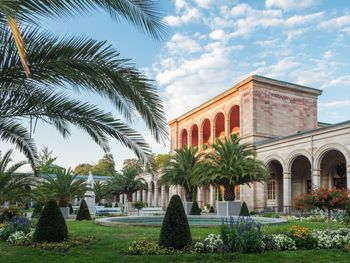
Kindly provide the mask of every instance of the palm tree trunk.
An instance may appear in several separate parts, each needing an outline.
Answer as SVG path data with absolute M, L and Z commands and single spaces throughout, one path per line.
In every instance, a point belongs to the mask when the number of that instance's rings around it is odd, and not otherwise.
M 128 193 L 127 196 L 127 200 L 128 202 L 132 202 L 132 193 Z
M 118 203 L 120 202 L 120 196 L 121 195 L 117 194 L 115 196 L 115 202 Z
M 234 201 L 235 199 L 235 193 L 234 186 L 232 185 L 224 185 L 224 200 L 227 201 Z
M 186 187 L 184 188 L 185 190 L 185 194 L 186 202 L 192 202 L 193 201 L 192 198 L 192 191 L 186 188 Z

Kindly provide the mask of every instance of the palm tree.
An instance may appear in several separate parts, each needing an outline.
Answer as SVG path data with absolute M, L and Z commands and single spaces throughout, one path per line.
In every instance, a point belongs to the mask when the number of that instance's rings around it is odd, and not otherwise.
M 108 99 L 123 115 L 127 121 L 131 121 L 132 111 L 137 110 L 158 142 L 165 139 L 167 132 L 162 103 L 153 84 L 146 77 L 133 67 L 129 60 L 122 59 L 117 51 L 105 43 L 82 37 L 68 37 L 61 39 L 46 33 L 40 32 L 33 28 L 42 16 L 55 17 L 66 15 L 77 15 L 82 12 L 93 10 L 97 7 L 108 11 L 113 18 L 123 17 L 158 40 L 162 36 L 164 29 L 160 16 L 153 1 L 122 0 L 118 1 L 82 0 L 67 1 L 47 0 L 20 0 L 18 1 L 0 1 L 0 56 L 2 60 L 0 64 L 0 84 L 1 98 L 5 104 L 1 104 L 2 111 L 0 115 L 0 138 L 15 144 L 28 158 L 35 165 L 38 155 L 29 131 L 19 121 L 27 117 L 31 122 L 39 120 L 52 125 L 66 138 L 70 135 L 69 124 L 73 124 L 88 133 L 105 151 L 109 151 L 108 142 L 108 137 L 115 138 L 135 152 L 141 159 L 149 155 L 149 147 L 144 141 L 141 135 L 110 114 L 106 114 L 93 105 L 72 99 L 66 93 L 62 93 L 59 89 L 71 91 L 70 86 L 74 87 L 74 91 L 87 90 Z M 15 22 L 32 24 L 21 32 Z
M 110 182 L 109 188 L 116 193 L 122 194 L 126 194 L 127 196 L 127 200 L 128 202 L 132 202 L 132 194 L 136 192 L 145 188 L 145 183 L 144 179 L 139 177 L 139 172 L 137 169 L 133 168 L 124 168 L 121 173 L 116 174 L 118 175 L 113 176 L 113 178 Z
M 13 165 L 9 166 L 12 161 L 11 154 L 12 156 L 12 150 L 9 150 L 2 155 L 0 151 L 0 204 L 2 204 L 6 201 L 9 201 L 11 203 L 18 201 L 31 196 L 31 191 L 27 188 L 34 185 L 33 179 L 30 175 L 26 174 L 16 173 L 16 171 L 28 163 L 24 161 L 12 164 Z
M 206 156 L 205 172 L 198 177 L 198 183 L 203 184 L 207 184 L 224 185 L 224 201 L 235 201 L 235 193 L 234 188 L 238 185 L 250 184 L 256 182 L 266 181 L 268 177 L 268 173 L 266 167 L 263 162 L 260 161 L 255 158 L 255 153 L 250 149 L 248 144 L 240 144 L 240 139 L 235 135 L 231 135 L 231 137 L 224 140 L 218 140 L 212 145 L 213 151 L 208 153 Z
M 175 155 L 171 157 L 170 161 L 164 166 L 163 174 L 160 179 L 162 184 L 173 185 L 178 185 L 183 187 L 185 191 L 186 201 L 188 202 L 192 201 L 192 196 L 195 190 L 198 185 L 196 180 L 203 171 L 202 160 L 203 154 L 198 152 L 198 148 L 189 147 L 185 146 L 184 148 L 177 149 Z
M 108 194 L 107 187 L 105 184 L 99 181 L 95 181 L 92 189 L 95 194 L 95 202 L 99 204 L 101 200 L 102 199 Z
M 81 179 L 77 179 L 77 175 L 74 175 L 71 169 L 66 170 L 64 169 L 56 169 L 54 172 L 55 176 L 41 175 L 44 180 L 41 184 L 38 189 L 39 192 L 46 197 L 46 200 L 52 199 L 52 198 L 57 200 L 60 207 L 67 207 L 72 199 L 76 197 L 82 198 L 85 194 L 90 189 L 85 181 Z

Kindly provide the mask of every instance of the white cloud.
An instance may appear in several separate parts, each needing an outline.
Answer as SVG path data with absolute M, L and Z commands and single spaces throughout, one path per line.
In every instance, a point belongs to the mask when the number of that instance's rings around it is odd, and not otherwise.
M 268 8 L 280 8 L 284 10 L 284 11 L 288 11 L 298 9 L 303 9 L 316 5 L 320 1 L 316 0 L 266 0 L 265 5 Z
M 169 42 L 166 43 L 166 46 L 171 53 L 185 53 L 189 54 L 197 52 L 201 50 L 201 47 L 198 42 L 194 39 L 193 39 L 186 35 L 179 33 L 175 33 L 172 37 Z
M 304 15 L 298 15 L 292 16 L 287 19 L 286 18 L 285 24 L 288 26 L 304 25 L 305 24 L 317 21 L 319 21 L 324 18 L 325 13 L 323 12 L 317 12 L 319 13 L 315 13 Z
M 174 27 L 189 23 L 190 22 L 198 20 L 200 16 L 200 13 L 198 9 L 196 8 L 184 6 L 185 11 L 179 13 L 179 15 L 175 16 L 166 16 L 164 19 L 165 23 L 166 23 L 170 26 L 174 26 Z
M 224 41 L 229 39 L 229 37 L 223 30 L 219 29 L 217 30 L 212 31 L 209 35 L 210 38 L 214 40 Z
M 195 0 L 195 1 L 199 7 L 207 9 L 210 8 L 213 3 L 213 0 Z
M 330 59 L 334 56 L 333 55 L 332 51 L 329 50 L 329 51 L 324 52 L 323 57 L 326 59 Z
M 332 108 L 339 107 L 350 106 L 350 100 L 334 100 L 336 101 L 332 101 L 324 103 L 319 103 L 319 107 L 322 108 Z
M 255 43 L 261 47 L 264 48 L 271 48 L 276 46 L 278 39 L 270 39 L 268 40 L 264 40 L 256 41 Z
M 341 28 L 345 27 L 350 25 L 350 15 L 346 15 L 338 17 L 322 22 L 320 25 L 320 28 L 326 29 Z

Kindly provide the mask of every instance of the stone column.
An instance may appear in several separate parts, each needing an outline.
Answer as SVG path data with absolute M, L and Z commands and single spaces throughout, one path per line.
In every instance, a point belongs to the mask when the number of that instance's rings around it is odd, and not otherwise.
M 231 133 L 230 128 L 230 118 L 229 116 L 225 116 L 225 135 L 228 139 L 229 138 Z
M 141 201 L 141 191 L 139 191 L 141 190 L 137 191 L 136 195 L 136 199 L 137 201 Z
M 199 207 L 203 207 L 204 203 L 203 205 L 204 200 L 203 189 L 202 187 L 198 187 L 197 190 L 197 199 Z
M 203 131 L 201 125 L 202 124 L 199 124 L 198 129 L 198 147 L 199 151 L 202 151 L 203 149 Z
M 210 131 L 211 129 L 210 140 L 211 142 L 209 143 L 213 144 L 215 141 L 215 123 L 213 122 L 211 122 L 211 124 Z
M 187 141 L 187 145 L 189 148 L 192 144 L 192 136 L 191 127 L 188 131 L 188 137 L 187 135 L 188 140 Z
M 166 200 L 165 191 L 165 187 L 163 184 L 161 187 L 161 194 L 160 201 L 161 199 L 160 206 L 161 207 L 165 208 L 166 206 Z
M 291 204 L 291 173 L 289 172 L 284 172 L 283 175 L 283 200 L 284 212 L 289 213 L 290 208 Z
M 147 194 L 145 188 L 143 191 L 142 189 L 142 201 L 145 203 L 147 203 L 147 199 L 146 201 L 147 197 L 146 198 Z
M 149 184 L 148 191 L 148 205 L 149 207 L 153 206 L 153 202 L 152 201 L 153 197 L 152 190 L 151 186 Z
M 211 206 L 216 207 L 216 202 L 217 198 L 216 187 L 212 185 L 210 185 L 210 202 Z
M 318 169 L 314 169 L 310 172 L 312 172 L 312 188 L 315 189 L 320 188 L 321 184 L 321 171 Z
M 346 167 L 346 176 L 347 184 L 347 188 L 350 189 L 350 165 L 349 163 Z
M 157 207 L 159 206 L 158 201 L 159 198 L 158 193 L 158 185 L 156 182 L 154 185 L 154 192 L 155 190 L 154 197 L 154 206 Z

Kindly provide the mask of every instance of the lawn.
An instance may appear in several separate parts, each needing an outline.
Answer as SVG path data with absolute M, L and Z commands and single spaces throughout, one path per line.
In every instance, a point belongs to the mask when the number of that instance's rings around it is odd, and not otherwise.
M 92 222 L 68 222 L 70 235 L 90 235 L 96 238 L 91 243 L 72 248 L 69 252 L 63 253 L 46 251 L 34 248 L 13 246 L 5 243 L 0 243 L 0 262 L 31 262 L 29 263 L 43 262 L 123 262 L 127 263 L 132 262 L 168 262 L 239 262 L 315 262 L 319 263 L 324 262 L 349 262 L 350 253 L 344 252 L 340 250 L 314 250 L 304 251 L 282 252 L 270 251 L 260 255 L 252 254 L 191 254 L 152 256 L 130 256 L 123 253 L 131 242 L 144 237 L 151 240 L 157 240 L 159 235 L 160 227 L 105 227 L 96 225 Z M 324 223 L 304 222 L 289 222 L 288 224 L 264 227 L 266 232 L 277 232 L 289 229 L 291 225 L 300 225 L 313 228 L 326 229 L 328 225 Z M 219 233 L 218 228 L 191 228 L 192 234 L 194 240 L 204 239 L 210 233 Z M 331 228 L 337 228 L 343 226 L 334 222 Z

